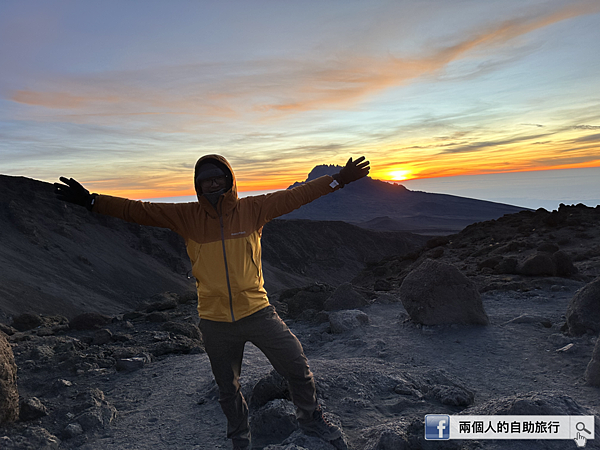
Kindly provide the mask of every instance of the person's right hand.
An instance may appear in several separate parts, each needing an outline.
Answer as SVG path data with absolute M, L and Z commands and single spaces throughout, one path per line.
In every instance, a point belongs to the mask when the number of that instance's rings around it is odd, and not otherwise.
M 59 200 L 65 201 L 71 203 L 86 207 L 87 209 L 91 211 L 96 194 L 92 194 L 78 182 L 72 178 L 68 179 L 64 177 L 59 178 L 62 183 L 54 183 L 54 192 Z

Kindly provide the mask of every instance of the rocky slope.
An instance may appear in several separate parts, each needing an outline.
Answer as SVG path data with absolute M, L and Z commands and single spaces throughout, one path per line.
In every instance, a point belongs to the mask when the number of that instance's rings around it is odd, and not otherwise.
M 20 177 L 0 176 L 0 322 L 7 322 L 12 315 L 27 312 L 73 316 L 86 310 L 114 314 L 134 308 L 141 301 L 157 292 L 170 291 L 182 294 L 194 289 L 194 280 L 189 278 L 190 265 L 182 238 L 169 230 L 126 223 L 120 220 L 88 212 L 83 208 L 55 200 L 51 184 Z M 427 239 L 407 233 L 382 233 L 367 231 L 341 222 L 324 224 L 304 221 L 289 223 L 275 221 L 266 225 L 263 232 L 264 266 L 267 290 L 271 293 L 286 287 L 301 286 L 316 280 L 336 285 L 350 280 L 370 261 L 376 261 L 383 255 L 399 254 L 419 248 Z
M 600 207 L 591 208 L 584 205 L 561 206 L 558 210 L 550 212 L 542 209 L 503 216 L 499 219 L 472 224 L 457 234 L 432 238 L 422 250 L 413 253 L 387 258 L 369 267 L 354 279 L 353 283 L 366 287 L 384 290 L 393 290 L 400 286 L 405 276 L 426 258 L 437 259 L 454 265 L 477 284 L 481 292 L 493 290 L 530 290 L 547 286 L 556 286 L 573 282 L 588 282 L 600 275 Z

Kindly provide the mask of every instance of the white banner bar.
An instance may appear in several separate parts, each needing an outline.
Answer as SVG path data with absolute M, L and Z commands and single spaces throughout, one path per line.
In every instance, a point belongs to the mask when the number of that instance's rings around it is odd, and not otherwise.
M 467 439 L 576 439 L 581 438 L 594 439 L 594 416 L 527 416 L 523 415 L 505 416 L 427 415 L 425 419 L 425 439 L 430 440 Z

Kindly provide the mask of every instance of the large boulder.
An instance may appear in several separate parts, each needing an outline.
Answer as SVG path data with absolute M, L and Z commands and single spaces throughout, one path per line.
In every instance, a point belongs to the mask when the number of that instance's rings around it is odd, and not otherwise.
M 593 352 L 592 358 L 587 367 L 585 373 L 585 380 L 588 385 L 596 386 L 600 386 L 600 337 L 596 343 L 595 348 Z
M 484 310 L 480 295 L 474 283 L 465 276 L 453 265 L 434 260 L 427 259 L 404 279 L 399 292 L 402 303 L 413 321 L 425 325 L 452 324 L 479 324 L 484 325 L 489 323 L 488 317 Z
M 19 415 L 19 396 L 17 388 L 17 367 L 15 363 L 13 351 L 5 335 L 0 332 L 0 424 L 16 420 Z
M 569 303 L 566 314 L 566 327 L 569 334 L 575 336 L 582 335 L 589 331 L 593 334 L 600 332 L 600 276 L 593 281 L 589 283 L 576 293 Z

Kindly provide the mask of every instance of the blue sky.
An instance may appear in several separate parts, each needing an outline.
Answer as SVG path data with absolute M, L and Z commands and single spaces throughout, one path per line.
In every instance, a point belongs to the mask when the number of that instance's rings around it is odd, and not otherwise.
M 371 160 L 375 179 L 430 178 L 600 166 L 600 1 L 445 1 L 168 1 L 1 1 L 0 10 L 0 173 L 53 181 L 60 175 L 74 176 L 94 191 L 139 198 L 192 194 L 191 171 L 197 158 L 208 153 L 224 154 L 234 166 L 243 190 L 282 188 L 304 177 L 315 164 L 342 164 L 349 157 L 364 154 Z

